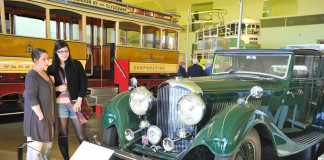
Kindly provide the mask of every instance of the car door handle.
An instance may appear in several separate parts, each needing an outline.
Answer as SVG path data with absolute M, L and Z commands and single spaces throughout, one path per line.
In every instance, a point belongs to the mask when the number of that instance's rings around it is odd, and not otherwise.
M 293 92 L 287 91 L 287 95 L 292 95 L 293 99 L 294 97 L 294 96 Z

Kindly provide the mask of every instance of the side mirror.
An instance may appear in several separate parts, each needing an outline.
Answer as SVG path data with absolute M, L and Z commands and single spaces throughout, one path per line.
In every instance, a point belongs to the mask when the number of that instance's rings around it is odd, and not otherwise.
M 255 98 L 259 98 L 263 96 L 263 89 L 259 86 L 254 86 L 251 90 L 250 92 L 251 96 Z
M 255 98 L 261 98 L 263 95 L 263 89 L 259 86 L 255 86 L 251 88 L 253 89 L 250 90 L 250 94 L 247 98 L 245 102 L 246 105 L 248 102 L 248 100 L 250 97 L 251 96 Z

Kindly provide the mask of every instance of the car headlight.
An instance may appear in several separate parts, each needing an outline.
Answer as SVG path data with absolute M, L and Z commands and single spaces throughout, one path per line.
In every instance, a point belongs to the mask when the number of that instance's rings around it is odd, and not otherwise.
M 188 125 L 194 125 L 198 123 L 202 118 L 205 112 L 205 105 L 203 101 L 198 95 L 192 93 L 182 96 L 178 102 L 177 111 L 178 115 L 183 122 Z
M 155 145 L 160 141 L 162 136 L 162 132 L 160 128 L 154 125 L 153 125 L 149 127 L 147 131 L 147 135 L 148 139 L 151 144 Z
M 153 95 L 144 87 L 139 87 L 137 88 L 136 88 L 131 92 L 129 101 L 130 105 L 131 108 L 134 113 L 138 115 L 145 115 L 148 110 L 152 107 L 152 104 L 154 100 Z

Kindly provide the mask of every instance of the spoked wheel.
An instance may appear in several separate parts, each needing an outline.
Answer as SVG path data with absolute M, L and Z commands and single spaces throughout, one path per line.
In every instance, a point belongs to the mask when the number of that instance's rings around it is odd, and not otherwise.
M 229 156 L 225 157 L 223 157 L 215 156 L 215 160 L 261 160 L 261 145 L 259 135 L 256 129 L 252 128 L 245 138 L 241 144 L 240 148 L 233 154 Z
M 118 136 L 117 131 L 115 126 L 111 126 L 113 127 L 106 128 L 104 131 L 103 138 L 103 144 L 109 146 L 120 146 Z M 110 159 L 111 160 L 121 160 L 121 159 L 113 155 Z

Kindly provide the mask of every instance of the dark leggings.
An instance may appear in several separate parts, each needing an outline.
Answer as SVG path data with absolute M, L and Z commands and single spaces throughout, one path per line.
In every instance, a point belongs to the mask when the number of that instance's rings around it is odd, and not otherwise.
M 68 141 L 68 130 L 69 118 L 60 118 L 60 128 L 58 140 L 59 147 L 64 159 L 65 160 L 69 160 Z M 88 139 L 85 133 L 85 124 L 80 124 L 79 120 L 76 118 L 71 118 L 73 127 L 76 134 L 77 139 L 78 139 L 81 145 L 82 141 L 88 141 Z

